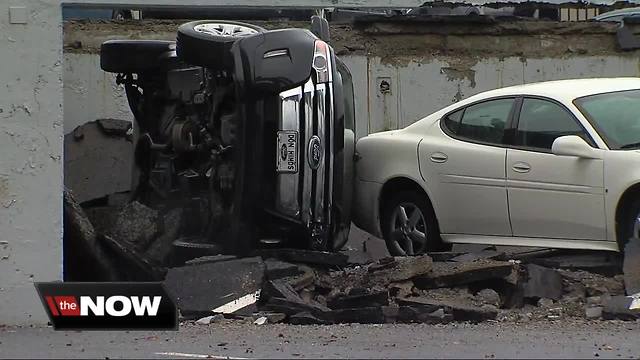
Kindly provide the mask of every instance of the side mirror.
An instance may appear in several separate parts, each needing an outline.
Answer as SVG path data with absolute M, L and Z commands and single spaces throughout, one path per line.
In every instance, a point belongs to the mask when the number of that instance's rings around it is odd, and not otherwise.
M 601 159 L 602 156 L 598 150 L 593 148 L 579 136 L 573 135 L 566 136 L 562 136 L 555 139 L 552 145 L 552 154 L 560 156 L 571 156 L 589 159 Z

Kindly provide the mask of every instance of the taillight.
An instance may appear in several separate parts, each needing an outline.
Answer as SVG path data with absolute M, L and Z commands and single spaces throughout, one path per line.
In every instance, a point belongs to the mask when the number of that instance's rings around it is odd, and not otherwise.
M 317 76 L 317 83 L 324 83 L 329 82 L 330 78 L 330 68 L 329 64 L 330 60 L 330 51 L 329 47 L 326 42 L 320 40 L 316 40 L 315 45 L 313 61 L 313 67 L 316 72 Z

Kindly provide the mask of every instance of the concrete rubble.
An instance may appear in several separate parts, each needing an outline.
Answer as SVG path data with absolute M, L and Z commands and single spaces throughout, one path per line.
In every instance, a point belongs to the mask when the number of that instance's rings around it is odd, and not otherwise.
M 183 320 L 205 325 L 242 319 L 261 325 L 283 322 L 293 324 L 378 323 L 421 323 L 440 324 L 452 322 L 551 320 L 582 318 L 594 320 L 618 319 L 629 320 L 640 318 L 640 294 L 630 292 L 629 284 L 635 284 L 635 268 L 627 261 L 623 275 L 619 260 L 617 268 L 595 253 L 542 250 L 510 252 L 489 247 L 478 251 L 433 253 L 412 257 L 372 257 L 353 256 L 354 249 L 336 253 L 276 248 L 256 250 L 251 257 L 239 258 L 233 255 L 211 254 L 203 250 L 200 256 L 176 256 L 176 244 L 180 242 L 180 210 L 153 210 L 121 194 L 83 209 L 67 191 L 65 195 L 65 244 L 87 256 L 65 256 L 66 259 L 82 258 L 88 261 L 72 264 L 69 280 L 162 281 L 177 303 Z

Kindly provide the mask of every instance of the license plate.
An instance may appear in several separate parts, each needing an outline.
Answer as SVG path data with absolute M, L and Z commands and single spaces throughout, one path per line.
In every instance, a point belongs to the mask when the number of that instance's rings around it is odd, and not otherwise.
M 281 173 L 294 173 L 298 172 L 298 132 L 290 130 L 283 130 L 277 132 L 277 143 L 276 166 L 277 171 Z

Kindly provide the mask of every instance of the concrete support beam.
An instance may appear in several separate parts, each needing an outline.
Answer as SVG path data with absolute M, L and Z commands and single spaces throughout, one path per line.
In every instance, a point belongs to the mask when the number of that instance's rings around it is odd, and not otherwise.
M 10 0 L 0 3 L 0 60 L 3 69 L 0 73 L 0 178 L 0 275 L 0 324 L 14 324 L 47 323 L 46 315 L 32 283 L 36 281 L 60 280 L 62 273 L 62 180 L 63 176 L 62 147 L 63 124 L 62 107 L 62 41 L 61 8 L 58 0 L 26 1 Z

